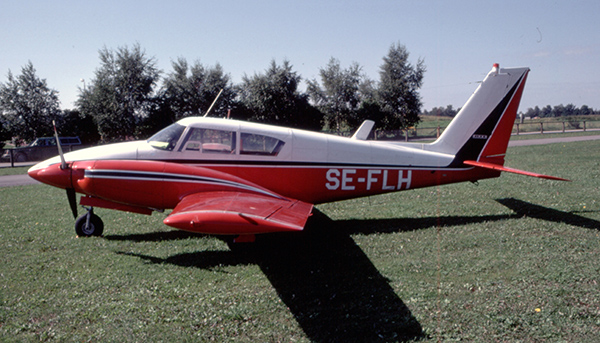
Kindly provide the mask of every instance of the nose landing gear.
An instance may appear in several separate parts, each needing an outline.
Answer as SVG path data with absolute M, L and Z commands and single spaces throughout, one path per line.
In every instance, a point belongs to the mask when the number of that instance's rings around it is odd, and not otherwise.
M 76 220 L 75 225 L 75 229 L 77 236 L 82 237 L 101 236 L 103 232 L 104 226 L 103 222 L 100 217 L 93 213 L 93 207 L 89 207 L 91 208 L 86 208 L 87 213 L 81 216 Z

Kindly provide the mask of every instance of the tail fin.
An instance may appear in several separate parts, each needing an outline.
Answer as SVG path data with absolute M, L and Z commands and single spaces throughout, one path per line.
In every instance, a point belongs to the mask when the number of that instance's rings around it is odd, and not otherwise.
M 503 165 L 505 155 L 526 79 L 530 68 L 516 68 L 500 69 L 497 63 L 493 68 L 437 141 L 431 144 L 430 149 L 439 152 L 455 155 L 453 165 L 461 165 L 466 160 L 473 160 Z
M 556 177 L 504 167 L 504 159 L 527 76 L 530 68 L 519 68 L 499 69 L 498 64 L 494 64 L 493 68 L 438 140 L 430 145 L 431 150 L 455 155 L 450 167 L 460 167 L 469 166 L 513 173 L 547 179 L 565 181 L 569 180 Z

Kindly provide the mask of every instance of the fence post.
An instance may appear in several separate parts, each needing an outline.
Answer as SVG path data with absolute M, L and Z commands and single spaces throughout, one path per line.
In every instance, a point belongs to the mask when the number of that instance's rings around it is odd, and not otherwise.
M 586 129 L 586 121 L 583 121 L 583 130 L 585 133 Z
M 516 126 L 517 130 L 516 135 L 519 135 L 520 131 L 520 124 L 518 123 L 516 123 Z
M 544 133 L 543 124 L 544 123 L 540 122 L 541 131 L 540 132 L 542 135 Z
M 562 132 L 565 133 L 565 123 L 563 120 L 562 125 Z
M 10 151 L 10 160 L 11 168 L 14 168 L 14 149 L 12 149 L 8 150 Z
M 436 138 L 439 138 L 440 136 L 440 126 L 438 125 L 437 127 Z

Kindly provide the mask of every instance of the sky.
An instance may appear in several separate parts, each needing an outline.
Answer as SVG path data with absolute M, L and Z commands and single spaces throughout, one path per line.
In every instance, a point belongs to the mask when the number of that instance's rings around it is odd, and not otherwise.
M 345 69 L 356 61 L 369 79 L 378 80 L 380 67 L 392 44 L 402 43 L 410 53 L 410 61 L 414 66 L 421 57 L 427 69 L 420 92 L 424 109 L 449 105 L 461 107 L 496 62 L 502 67 L 531 67 L 520 109 L 525 111 L 528 107 L 565 104 L 586 105 L 600 110 L 600 1 L 521 1 L 446 1 L 352 0 L 342 1 L 314 0 L 292 1 L 282 0 L 158 1 L 152 0 L 60 1 L 3 0 L 0 4 L 0 82 L 5 84 L 9 71 L 19 76 L 22 67 L 31 61 L 39 78 L 46 79 L 49 87 L 58 91 L 62 109 L 72 109 L 84 82 L 90 82 L 100 65 L 99 50 L 105 47 L 114 50 L 139 44 L 148 57 L 154 58 L 164 77 L 172 71 L 171 62 L 181 57 L 190 62 L 198 61 L 206 66 L 221 65 L 235 83 L 241 82 L 243 76 L 264 72 L 273 59 L 279 64 L 287 59 L 303 80 L 319 79 L 319 72 L 333 56 Z

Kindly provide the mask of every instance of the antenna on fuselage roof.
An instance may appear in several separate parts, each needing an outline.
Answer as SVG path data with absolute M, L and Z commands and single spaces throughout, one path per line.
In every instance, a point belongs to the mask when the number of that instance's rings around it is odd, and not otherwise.
M 217 100 L 223 91 L 223 89 L 221 89 L 217 95 L 209 108 L 206 112 L 204 116 L 202 117 L 206 117 L 209 113 L 215 104 Z

